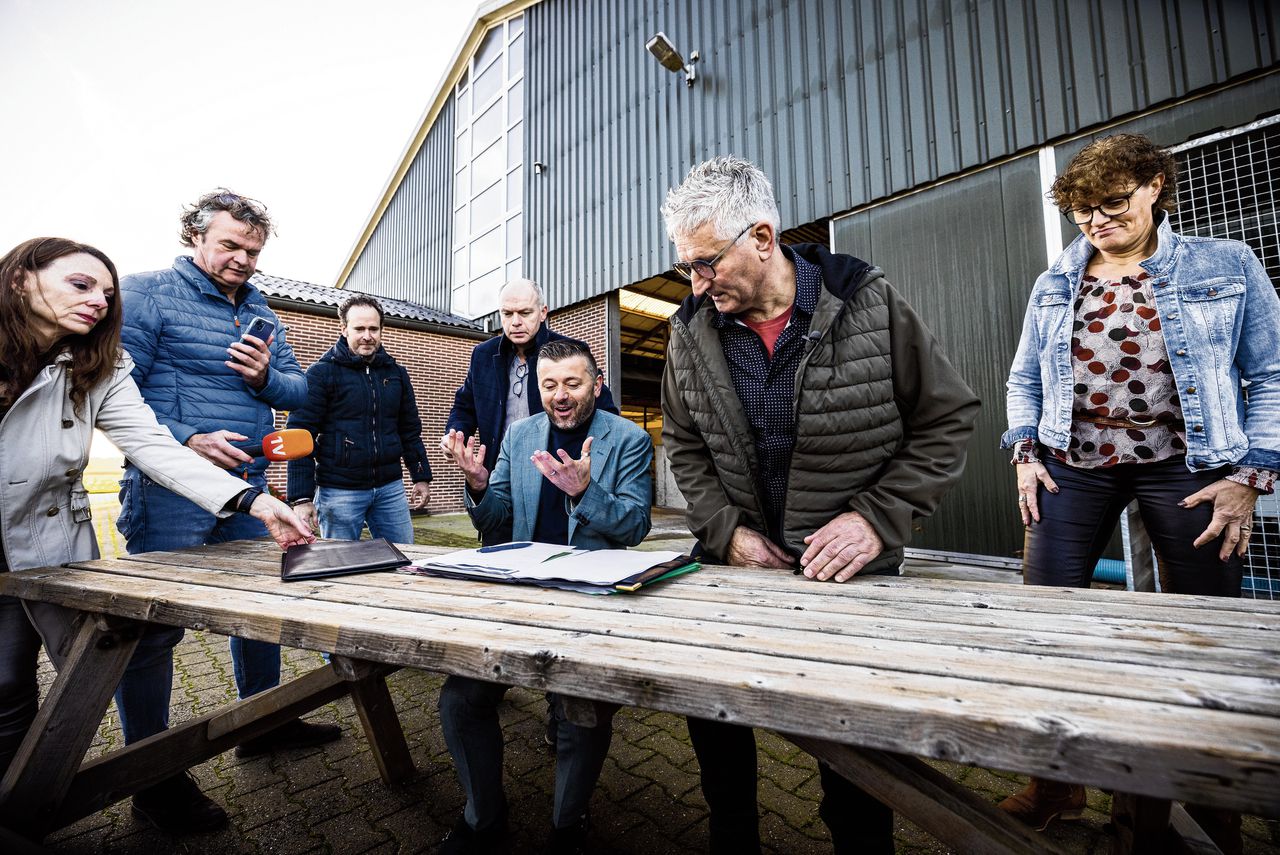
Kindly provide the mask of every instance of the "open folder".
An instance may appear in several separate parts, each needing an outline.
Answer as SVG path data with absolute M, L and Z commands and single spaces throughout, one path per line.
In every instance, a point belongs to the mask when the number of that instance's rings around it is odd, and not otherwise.
M 409 564 L 410 560 L 396 547 L 384 538 L 361 541 L 326 541 L 293 546 L 283 553 L 281 560 L 281 580 L 294 581 L 383 570 L 392 570 Z
M 523 541 L 465 550 L 417 560 L 399 572 L 465 579 L 529 584 L 599 594 L 636 591 L 643 586 L 699 569 L 700 565 L 689 556 L 672 551 L 586 550 L 560 545 Z

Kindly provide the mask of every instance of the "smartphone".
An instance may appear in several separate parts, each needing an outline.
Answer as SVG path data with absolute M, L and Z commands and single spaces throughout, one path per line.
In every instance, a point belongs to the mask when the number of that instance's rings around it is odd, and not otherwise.
M 253 336 L 261 340 L 264 344 L 268 342 L 275 331 L 277 325 L 271 320 L 260 317 L 255 317 L 248 325 L 242 337 L 247 336 Z

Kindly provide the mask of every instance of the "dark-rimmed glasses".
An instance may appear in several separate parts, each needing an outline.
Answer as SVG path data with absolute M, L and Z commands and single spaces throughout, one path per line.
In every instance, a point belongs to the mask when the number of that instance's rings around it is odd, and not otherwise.
M 735 245 L 756 223 L 752 223 L 747 226 L 714 257 L 710 260 L 696 260 L 685 262 L 676 262 L 673 266 L 674 271 L 680 275 L 686 280 L 691 281 L 695 272 L 703 279 L 712 280 L 716 277 L 715 267 L 729 249 Z
M 1129 210 L 1131 197 L 1144 185 L 1140 184 L 1123 196 L 1105 200 L 1097 205 L 1073 208 L 1062 212 L 1064 216 L 1075 225 L 1083 225 L 1091 222 L 1095 211 L 1099 211 L 1106 216 L 1111 217 L 1122 215 Z
M 512 395 L 517 398 L 523 397 L 526 378 L 528 373 L 528 363 L 526 361 L 516 363 L 515 370 L 516 378 L 512 385 Z

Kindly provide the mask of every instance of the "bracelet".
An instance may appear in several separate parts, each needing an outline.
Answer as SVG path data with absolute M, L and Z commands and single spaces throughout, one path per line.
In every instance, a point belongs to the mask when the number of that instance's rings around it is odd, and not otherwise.
M 312 503 L 313 499 L 311 498 L 301 498 L 288 502 L 289 506 L 295 508 L 301 505 L 305 504 Z
M 1039 462 L 1035 440 L 1028 438 L 1019 441 L 1014 444 L 1012 458 L 1010 462 L 1014 465 L 1035 463 Z
M 248 514 L 253 504 L 258 497 L 262 495 L 262 491 L 251 487 L 242 492 L 237 498 L 235 502 L 235 511 Z

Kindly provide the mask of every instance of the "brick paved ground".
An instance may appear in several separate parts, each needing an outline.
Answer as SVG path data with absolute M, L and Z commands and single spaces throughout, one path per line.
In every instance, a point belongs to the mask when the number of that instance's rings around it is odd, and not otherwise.
M 154 855 L 161 853 L 430 853 L 462 809 L 462 798 L 438 726 L 436 703 L 441 677 L 433 674 L 402 670 L 388 680 L 419 774 L 411 782 L 392 789 L 381 784 L 350 702 L 345 699 L 314 712 L 310 719 L 342 723 L 345 738 L 326 747 L 240 761 L 230 751 L 192 770 L 204 789 L 228 809 L 231 821 L 227 830 L 177 839 L 134 821 L 125 801 L 52 835 L 46 842 L 55 852 Z M 592 803 L 592 851 L 609 855 L 663 855 L 707 850 L 707 812 L 698 787 L 697 767 L 682 718 L 639 709 L 625 709 L 616 716 L 614 743 Z M 759 733 L 761 830 L 768 850 L 783 855 L 830 852 L 825 829 L 817 815 L 819 792 L 815 765 L 807 755 L 777 737 Z M 553 762 L 542 740 L 545 703 L 539 694 L 515 688 L 501 710 L 505 736 L 507 786 L 515 829 L 510 848 L 511 853 L 537 852 L 547 837 L 551 805 Z M 173 717 L 176 722 L 207 712 L 234 699 L 234 687 L 225 637 L 190 631 L 177 649 Z M 1092 789 L 1085 821 L 1052 828 L 1049 837 L 1076 853 L 1106 852 L 1110 840 L 1104 829 L 1110 798 Z M 1021 776 L 941 763 L 935 765 L 995 802 L 1022 786 Z M 1280 826 L 1246 817 L 1246 853 L 1280 853 Z M 908 823 L 898 821 L 898 852 L 937 853 L 950 851 Z M 91 751 L 95 754 L 120 745 L 118 719 L 112 706 Z M 319 654 L 287 649 L 283 660 L 286 677 L 320 665 Z M 433 540 L 465 540 L 465 534 L 448 531 L 448 519 L 431 518 Z M 46 661 L 41 674 L 46 687 L 53 675 Z

